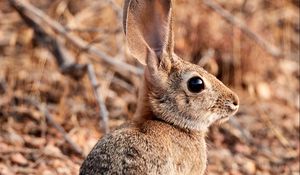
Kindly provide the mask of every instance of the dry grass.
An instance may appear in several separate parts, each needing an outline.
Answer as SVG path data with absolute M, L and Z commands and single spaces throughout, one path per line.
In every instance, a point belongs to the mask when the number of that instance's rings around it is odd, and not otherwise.
M 176 0 L 175 12 L 176 52 L 187 60 L 197 63 L 206 57 L 205 68 L 214 74 L 237 92 L 241 100 L 241 107 L 234 120 L 223 125 L 211 127 L 208 137 L 209 151 L 209 159 L 208 174 L 256 174 L 261 175 L 276 174 L 299 175 L 299 80 L 300 76 L 299 67 L 300 26 L 299 21 L 299 0 L 234 0 L 228 1 L 220 0 L 216 1 L 232 14 L 245 22 L 250 29 L 280 49 L 285 57 L 274 58 L 256 42 L 244 34 L 241 30 L 225 21 L 222 17 L 199 1 Z M 99 109 L 93 93 L 93 88 L 87 75 L 78 81 L 60 73 L 59 67 L 47 47 L 39 45 L 32 29 L 25 24 L 7 1 L 0 1 L 0 175 L 17 174 L 77 174 L 83 158 L 74 152 L 71 146 L 64 140 L 63 135 L 50 124 L 40 110 L 25 100 L 30 97 L 47 106 L 48 110 L 55 122 L 63 127 L 71 138 L 83 151 L 85 156 L 102 135 L 98 122 Z M 96 1 L 92 0 L 38 0 L 31 0 L 30 2 L 67 28 L 74 35 L 82 38 L 91 44 L 114 58 L 128 63 L 136 67 L 142 67 L 128 53 L 124 47 L 120 19 L 117 15 L 123 2 L 107 0 Z M 109 112 L 109 127 L 113 129 L 132 117 L 135 110 L 140 76 L 126 71 L 118 71 L 98 58 L 83 51 L 51 30 L 47 24 L 43 24 L 47 31 L 66 46 L 77 62 L 82 64 L 93 63 L 106 106 Z

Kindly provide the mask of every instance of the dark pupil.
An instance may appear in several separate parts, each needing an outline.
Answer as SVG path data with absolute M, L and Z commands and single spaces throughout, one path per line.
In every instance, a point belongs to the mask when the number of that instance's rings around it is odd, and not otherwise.
M 191 77 L 193 78 L 189 79 L 188 83 L 187 83 L 189 91 L 194 92 L 192 93 L 197 93 L 201 92 L 204 88 L 204 84 L 203 80 L 199 77 Z

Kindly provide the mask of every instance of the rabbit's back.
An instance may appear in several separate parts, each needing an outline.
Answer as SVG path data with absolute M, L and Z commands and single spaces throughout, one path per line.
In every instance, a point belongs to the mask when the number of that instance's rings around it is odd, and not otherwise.
M 106 136 L 99 141 L 88 156 L 81 167 L 80 174 L 85 175 L 112 174 L 172 174 L 201 174 L 206 165 L 206 155 L 199 155 L 205 153 L 205 149 L 204 136 L 198 133 L 192 133 L 179 129 L 160 121 L 149 120 L 139 125 L 138 124 L 130 123 L 125 125 L 121 128 Z

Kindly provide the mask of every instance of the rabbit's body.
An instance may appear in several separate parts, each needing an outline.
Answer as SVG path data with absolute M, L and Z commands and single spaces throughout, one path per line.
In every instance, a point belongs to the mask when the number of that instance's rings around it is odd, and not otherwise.
M 125 0 L 124 11 L 124 29 L 129 50 L 141 63 L 145 64 L 143 83 L 140 90 L 136 114 L 133 121 L 129 122 L 100 140 L 92 150 L 82 165 L 80 171 L 80 175 L 110 175 L 115 174 L 120 175 L 124 174 L 141 175 L 147 174 L 178 175 L 203 175 L 206 167 L 206 155 L 205 134 L 209 126 L 215 123 L 223 122 L 236 113 L 239 100 L 236 94 L 214 77 L 199 66 L 185 61 L 174 53 L 172 17 L 172 0 Z
M 101 139 L 96 145 L 85 161 L 81 170 L 81 174 L 89 175 L 104 174 L 109 174 L 140 175 L 144 174 L 155 175 L 173 175 L 177 174 L 188 175 L 197 175 L 202 174 L 206 166 L 206 147 L 204 137 L 204 133 L 200 132 L 192 132 L 178 128 L 158 120 L 147 120 L 140 124 L 134 123 L 130 123 L 126 124 L 119 129 Z

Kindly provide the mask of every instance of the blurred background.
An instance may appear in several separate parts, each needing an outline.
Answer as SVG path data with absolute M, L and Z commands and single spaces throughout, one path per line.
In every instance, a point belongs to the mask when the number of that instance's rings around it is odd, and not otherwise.
M 122 0 L 32 0 L 28 1 L 0 0 L 0 175 L 29 174 L 54 175 L 59 174 L 77 174 L 81 163 L 97 141 L 108 129 L 112 130 L 132 117 L 136 108 L 138 88 L 141 81 L 142 67 L 129 53 L 124 43 L 124 36 L 122 28 Z M 230 121 L 220 126 L 211 126 L 207 137 L 208 149 L 208 174 L 240 175 L 244 174 L 271 175 L 299 175 L 299 52 L 300 41 L 299 0 L 203 0 L 199 1 L 175 0 L 175 31 L 176 53 L 185 59 L 202 66 L 231 88 L 239 95 L 241 103 L 239 111 Z M 106 126 L 105 117 L 109 118 Z

